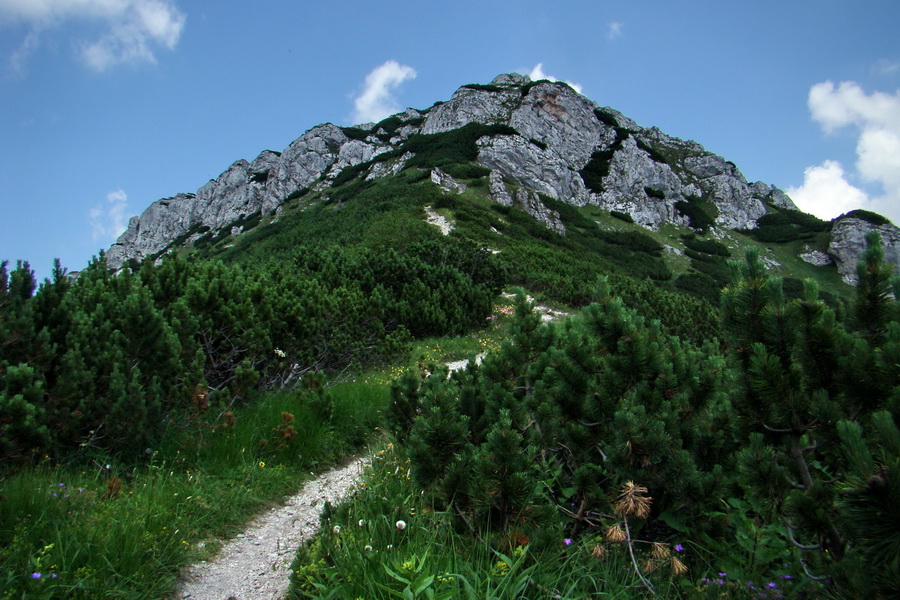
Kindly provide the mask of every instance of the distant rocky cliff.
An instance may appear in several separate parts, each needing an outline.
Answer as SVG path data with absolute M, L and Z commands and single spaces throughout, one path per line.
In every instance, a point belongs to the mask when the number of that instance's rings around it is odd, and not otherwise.
M 703 149 L 699 144 L 668 136 L 655 128 L 643 128 L 617 111 L 599 106 L 561 82 L 531 81 L 526 75 L 500 75 L 488 85 L 467 85 L 459 89 L 450 100 L 421 111 L 410 109 L 379 123 L 343 128 L 328 123 L 311 129 L 282 152 L 264 151 L 252 163 L 241 159 L 194 194 L 181 194 L 154 202 L 141 216 L 132 218 L 127 229 L 106 254 L 108 265 L 116 270 L 129 260 L 157 256 L 179 244 L 192 241 L 207 231 L 224 229 L 251 215 L 276 213 L 283 203 L 309 186 L 326 185 L 346 167 L 362 165 L 384 154 L 392 159 L 371 162 L 366 178 L 386 176 L 401 170 L 411 153 L 396 156 L 407 140 L 421 134 L 440 134 L 473 124 L 506 126 L 504 132 L 479 137 L 477 163 L 491 170 L 490 189 L 494 200 L 507 206 L 515 201 L 547 226 L 563 233 L 557 215 L 542 204 L 540 194 L 577 206 L 592 205 L 629 214 L 636 223 L 652 229 L 664 223 L 691 224 L 691 211 L 702 210 L 719 228 L 752 229 L 770 207 L 797 209 L 787 195 L 770 185 L 747 182 L 735 165 Z M 850 262 L 855 242 L 834 243 L 834 259 L 839 265 Z M 898 235 L 882 234 L 896 257 Z M 853 232 L 869 225 L 863 221 Z

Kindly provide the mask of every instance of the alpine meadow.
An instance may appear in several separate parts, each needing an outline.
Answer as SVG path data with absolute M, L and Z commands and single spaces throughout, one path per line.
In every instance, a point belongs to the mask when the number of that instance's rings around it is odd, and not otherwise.
M 347 501 L 321 504 L 319 533 L 300 548 L 290 569 L 289 598 L 511 599 L 516 598 L 896 598 L 900 587 L 900 395 L 900 230 L 879 214 L 858 209 L 827 222 L 800 211 L 788 195 L 771 185 L 746 181 L 735 163 L 587 99 L 565 83 L 506 73 L 485 84 L 464 84 L 449 100 L 352 127 L 320 124 L 283 149 L 236 162 L 200 189 L 156 201 L 130 223 L 118 241 L 77 274 L 57 263 L 51 277 L 39 283 L 25 261 L 0 267 L 0 598 L 174 598 L 188 566 L 211 558 L 252 519 L 331 466 L 366 455 L 367 470 Z

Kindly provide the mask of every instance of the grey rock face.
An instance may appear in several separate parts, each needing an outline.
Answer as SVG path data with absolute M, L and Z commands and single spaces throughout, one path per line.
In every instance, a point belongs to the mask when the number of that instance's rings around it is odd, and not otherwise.
M 566 230 L 560 219 L 559 213 L 546 207 L 541 201 L 537 193 L 521 188 L 516 192 L 516 198 L 524 211 L 543 224 L 550 229 L 564 235 Z
M 460 194 L 466 191 L 467 187 L 465 184 L 458 182 L 449 175 L 437 168 L 432 170 L 430 177 L 431 181 L 440 187 L 444 192 Z
M 774 186 L 768 185 L 762 182 L 756 182 L 751 185 L 754 195 L 768 202 L 777 207 L 793 210 L 800 210 L 793 202 L 790 197 L 781 190 Z
M 582 206 L 588 202 L 589 195 L 579 174 L 571 169 L 566 160 L 548 149 L 544 150 L 530 141 L 520 136 L 495 136 L 478 139 L 479 152 L 477 162 L 497 172 L 508 180 L 556 199 Z
M 608 175 L 604 180 L 604 193 L 594 196 L 594 202 L 606 210 L 616 210 L 631 214 L 636 223 L 649 227 L 655 227 L 664 222 L 687 222 L 674 210 L 674 202 L 682 199 L 683 185 L 679 178 L 667 164 L 654 161 L 647 153 L 639 147 L 634 136 L 630 136 L 622 142 L 621 147 L 613 156 Z M 663 194 L 665 198 L 650 197 L 647 188 Z
M 804 261 L 815 266 L 824 266 L 834 264 L 833 259 L 827 253 L 812 249 L 808 244 L 800 255 L 800 258 Z
M 311 185 L 336 163 L 342 168 L 364 162 L 391 148 L 349 139 L 337 126 L 326 124 L 312 129 L 296 140 L 281 154 L 265 150 L 251 164 L 242 159 L 234 163 L 222 174 L 199 189 L 196 194 L 183 194 L 155 202 L 138 218 L 132 218 L 127 229 L 106 254 L 109 268 L 118 269 L 129 259 L 140 259 L 161 252 L 177 237 L 187 233 L 192 226 L 202 225 L 214 230 L 228 225 L 240 218 L 258 212 L 264 215 L 273 213 L 290 194 Z
M 516 73 L 512 73 L 508 74 L 500 74 L 491 81 L 491 85 L 498 86 L 516 86 L 516 87 L 524 85 L 531 81 L 530 77 Z
M 497 202 L 509 207 L 515 202 L 503 180 L 517 185 L 516 200 L 527 210 L 553 230 L 564 231 L 558 216 L 541 204 L 538 193 L 579 207 L 589 204 L 629 213 L 637 223 L 653 229 L 666 222 L 689 223 L 675 208 L 676 203 L 695 196 L 713 202 L 719 210 L 715 221 L 720 228 L 753 228 L 769 206 L 796 208 L 783 191 L 760 182 L 749 184 L 733 164 L 704 150 L 699 144 L 670 137 L 655 128 L 643 128 L 614 109 L 602 108 L 562 83 L 541 82 L 533 84 L 524 74 L 506 74 L 496 77 L 489 86 L 463 86 L 448 101 L 421 112 L 411 108 L 395 116 L 402 124 L 389 132 L 373 123 L 357 126 L 364 131 L 365 140 L 349 138 L 342 129 L 329 123 L 312 128 L 280 153 L 266 150 L 250 163 L 240 159 L 194 194 L 183 194 L 155 202 L 140 216 L 131 220 L 128 228 L 106 254 L 109 267 L 118 268 L 131 258 L 140 259 L 164 251 L 173 240 L 201 226 L 216 230 L 232 225 L 235 220 L 257 212 L 263 215 L 275 214 L 289 195 L 305 188 L 324 189 L 344 168 L 375 160 L 365 176 L 368 180 L 401 172 L 412 155 L 380 161 L 376 157 L 399 148 L 417 133 L 436 134 L 474 123 L 510 125 L 518 134 L 486 136 L 477 141 L 477 162 L 490 169 L 490 196 Z M 600 192 L 587 189 L 580 173 L 598 150 L 610 153 L 609 168 Z M 437 184 L 457 192 L 460 186 L 444 173 L 436 172 Z
M 414 154 L 407 152 L 398 159 L 374 163 L 365 178 L 367 181 L 390 175 L 395 175 L 401 172 L 405 167 L 406 163 Z
M 491 171 L 489 178 L 489 186 L 491 198 L 500 205 L 509 207 L 513 205 L 513 198 L 507 190 L 502 177 L 497 171 Z
M 695 182 L 715 203 L 720 212 L 715 222 L 721 226 L 732 229 L 743 228 L 755 228 L 757 219 L 768 213 L 765 205 L 745 179 L 733 163 L 728 162 L 718 156 L 709 154 L 685 158 L 684 167 L 695 178 Z M 772 192 L 767 189 L 767 194 Z
M 878 231 L 881 236 L 886 262 L 894 264 L 896 273 L 900 264 L 900 229 L 891 224 L 877 226 L 859 218 L 847 217 L 837 220 L 832 229 L 828 252 L 836 264 L 839 272 L 847 284 L 853 284 L 857 283 L 856 267 L 862 253 L 866 248 L 865 236 L 870 231 Z
M 509 124 L 525 138 L 546 145 L 547 151 L 565 158 L 566 162 L 579 168 L 586 164 L 595 148 L 599 145 L 608 128 L 597 120 L 593 113 L 593 105 L 566 85 L 547 83 L 541 83 L 530 88 L 528 95 L 521 101 L 521 105 L 511 113 Z
M 430 111 L 420 131 L 425 134 L 433 134 L 460 128 L 470 123 L 491 124 L 508 122 L 513 109 L 517 106 L 521 99 L 521 95 L 517 87 L 499 92 L 464 87 L 455 92 L 449 101 L 434 108 Z
M 132 217 L 126 230 L 112 246 L 106 254 L 107 265 L 117 270 L 129 259 L 141 259 L 164 249 L 171 240 L 184 233 L 190 228 L 195 197 L 195 194 L 180 194 L 174 197 L 158 200 L 150 205 L 140 217 Z

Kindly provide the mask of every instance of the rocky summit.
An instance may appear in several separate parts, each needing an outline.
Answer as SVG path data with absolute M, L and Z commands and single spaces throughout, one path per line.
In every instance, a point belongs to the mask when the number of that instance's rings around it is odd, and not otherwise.
M 566 233 L 557 213 L 544 205 L 542 196 L 576 206 L 591 205 L 628 216 L 637 224 L 653 230 L 666 223 L 696 227 L 695 215 L 705 214 L 715 230 L 754 230 L 761 218 L 777 209 L 798 210 L 783 191 L 761 182 L 749 183 L 734 164 L 704 149 L 700 144 L 668 136 L 655 127 L 643 128 L 616 110 L 598 105 L 562 82 L 534 81 L 520 74 L 503 74 L 487 84 L 463 85 L 447 102 L 439 102 L 427 110 L 408 109 L 381 122 L 350 127 L 323 124 L 310 129 L 281 152 L 265 150 L 253 161 L 240 160 L 194 193 L 185 193 L 153 202 L 142 215 L 131 218 L 127 229 L 106 253 L 107 265 L 117 270 L 130 261 L 157 257 L 210 231 L 239 235 L 248 219 L 280 214 L 283 204 L 311 188 L 327 187 L 347 168 L 359 169 L 367 180 L 397 174 L 423 145 L 447 132 L 478 127 L 476 163 L 490 170 L 490 191 L 493 201 L 508 206 L 515 204 L 558 233 Z M 813 264 L 835 263 L 846 281 L 851 281 L 867 230 L 880 230 L 888 260 L 897 264 L 900 253 L 900 230 L 891 224 L 856 218 L 837 219 L 827 249 L 809 250 L 802 257 Z M 446 191 L 465 189 L 444 172 L 433 172 L 432 181 Z

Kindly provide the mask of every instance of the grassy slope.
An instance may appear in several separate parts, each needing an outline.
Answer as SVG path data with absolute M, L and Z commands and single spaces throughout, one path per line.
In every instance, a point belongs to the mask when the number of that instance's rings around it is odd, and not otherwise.
M 179 570 L 197 560 L 211 556 L 218 548 L 218 539 L 235 534 L 252 515 L 298 488 L 314 471 L 320 471 L 369 444 L 388 400 L 386 385 L 345 383 L 331 388 L 333 414 L 325 421 L 306 396 L 293 392 L 271 393 L 255 404 L 235 411 L 233 427 L 206 427 L 175 423 L 159 448 L 151 449 L 143 464 L 124 464 L 103 455 L 90 458 L 90 447 L 82 460 L 66 464 L 44 463 L 6 478 L 0 487 L 3 503 L 0 527 L 0 598 L 160 598 L 172 593 Z
M 308 192 L 287 204 L 284 213 L 276 219 L 269 217 L 253 230 L 235 238 L 223 238 L 218 245 L 201 249 L 201 255 L 249 264 L 262 260 L 287 260 L 301 245 L 334 243 L 357 246 L 365 250 L 391 247 L 400 250 L 415 242 L 441 239 L 436 228 L 425 224 L 424 206 L 430 206 L 456 226 L 450 237 L 467 240 L 504 253 L 503 258 L 522 269 L 521 259 L 542 252 L 566 264 L 556 266 L 584 276 L 586 270 L 578 265 L 589 263 L 594 274 L 612 273 L 641 280 L 649 275 L 655 280 L 653 258 L 599 238 L 602 231 L 622 232 L 635 237 L 646 237 L 666 248 L 661 257 L 671 274 L 671 279 L 658 279 L 658 288 L 672 289 L 672 281 L 679 275 L 692 271 L 689 259 L 681 254 L 685 248 L 680 236 L 692 233 L 690 228 L 668 224 L 655 231 L 611 217 L 610 212 L 594 207 L 565 207 L 561 218 L 570 232 L 566 237 L 554 234 L 516 208 L 506 209 L 490 200 L 485 177 L 462 180 L 470 186 L 463 195 L 443 194 L 427 178 L 427 170 L 408 168 L 398 176 L 367 182 L 357 178 L 334 188 Z M 799 256 L 807 242 L 762 243 L 743 233 L 729 231 L 719 240 L 731 249 L 733 259 L 742 259 L 743 247 L 758 246 L 762 256 L 774 259 L 780 266 L 772 266 L 773 275 L 798 279 L 810 278 L 818 281 L 820 289 L 846 298 L 852 291 L 840 279 L 835 267 L 816 267 L 801 260 Z M 524 273 L 524 281 L 513 277 L 510 283 L 532 285 L 536 292 L 559 287 L 528 280 L 531 275 L 539 277 L 547 265 L 534 265 L 535 273 Z M 813 247 L 823 246 L 827 234 L 819 234 L 812 243 Z M 557 293 L 557 300 L 573 300 L 576 295 Z M 704 234 L 705 238 L 716 239 L 712 234 Z

